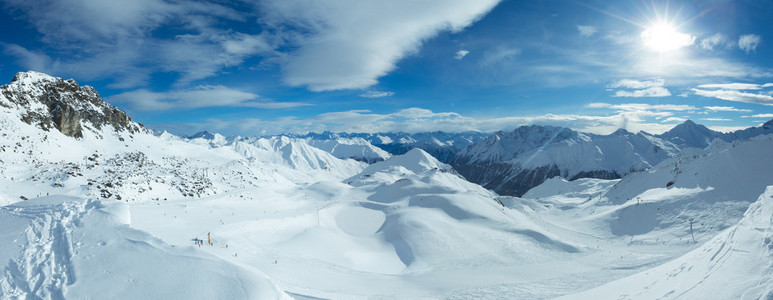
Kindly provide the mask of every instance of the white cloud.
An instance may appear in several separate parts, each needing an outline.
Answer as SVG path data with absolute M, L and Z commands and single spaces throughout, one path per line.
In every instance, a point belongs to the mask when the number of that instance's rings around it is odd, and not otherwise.
M 773 96 L 768 95 L 764 94 L 759 94 L 744 92 L 736 90 L 705 90 L 693 88 L 692 91 L 696 94 L 704 97 L 708 97 L 731 101 L 751 103 L 766 105 L 773 105 Z
M 141 89 L 123 93 L 109 97 L 107 101 L 119 103 L 125 103 L 134 109 L 148 111 L 178 109 L 187 109 L 207 107 L 229 106 L 248 107 L 270 109 L 288 108 L 308 105 L 308 104 L 296 102 L 277 102 L 265 100 L 261 100 L 258 95 L 221 86 L 200 86 L 194 89 L 182 90 L 166 92 L 153 92 L 145 89 Z
M 689 105 L 683 105 L 665 104 L 653 105 L 642 103 L 608 104 L 610 103 L 591 103 L 585 106 L 591 108 L 603 108 L 619 110 L 628 111 L 641 111 L 646 110 L 669 111 L 688 111 L 697 110 L 697 107 Z
M 113 88 L 127 88 L 145 84 L 153 72 L 171 72 L 180 74 L 180 82 L 185 83 L 217 74 L 223 68 L 240 64 L 247 56 L 272 49 L 261 35 L 252 36 L 214 27 L 214 20 L 245 21 L 244 14 L 222 5 L 202 2 L 183 2 L 156 0 L 116 1 L 73 0 L 69 1 L 27 0 L 10 0 L 5 2 L 8 8 L 17 10 L 41 34 L 44 47 L 55 49 L 59 57 L 51 57 L 36 49 L 27 49 L 17 45 L 5 44 L 5 52 L 18 58 L 24 67 L 58 75 L 73 76 L 84 79 L 114 79 Z M 166 37 L 154 35 L 154 31 L 172 24 L 181 34 Z
M 594 35 L 597 31 L 596 27 L 590 26 L 578 25 L 577 28 L 581 36 L 586 37 L 590 37 Z
M 755 51 L 761 40 L 760 36 L 755 34 L 748 34 L 740 36 L 740 37 L 738 41 L 738 47 L 742 50 L 744 50 L 747 54 L 753 51 Z
M 720 46 L 726 46 L 730 43 L 729 42 L 725 36 L 719 33 L 715 34 L 701 40 L 700 44 L 699 44 L 701 48 L 708 50 L 713 50 L 715 47 Z
M 628 79 L 622 79 L 607 86 L 611 89 L 620 88 L 635 89 L 633 90 L 616 90 L 613 97 L 664 97 L 671 96 L 670 91 L 664 87 L 663 87 L 665 83 L 663 79 L 657 79 L 641 81 Z
M 377 98 L 393 96 L 395 92 L 379 91 L 370 90 L 358 96 L 368 98 Z
M 291 86 L 304 86 L 313 91 L 319 91 L 364 88 L 376 84 L 378 79 L 394 69 L 397 61 L 406 56 L 417 51 L 422 42 L 442 31 L 458 31 L 468 26 L 493 8 L 500 0 L 469 1 L 465 0 L 429 1 L 396 0 L 392 1 L 360 1 L 356 0 L 334 1 L 300 0 L 272 0 L 261 2 L 267 25 L 280 31 L 285 31 L 291 28 L 297 50 L 287 57 L 283 65 L 284 81 Z
M 675 122 L 680 123 L 684 122 L 688 119 L 685 118 L 675 117 L 669 117 L 661 121 L 661 123 L 671 123 Z
M 619 90 L 615 92 L 614 97 L 666 97 L 672 95 L 666 88 L 662 87 L 651 87 L 643 90 L 627 91 Z
M 521 53 L 521 50 L 517 48 L 501 47 L 498 47 L 491 49 L 484 52 L 483 57 L 480 64 L 484 66 L 500 65 L 506 62 L 512 62 L 513 58 Z
M 499 130 L 511 130 L 521 126 L 536 124 L 567 127 L 577 130 L 600 134 L 609 134 L 621 127 L 633 132 L 644 131 L 655 134 L 669 130 L 673 125 L 648 120 L 652 118 L 665 118 L 671 113 L 665 112 L 642 112 L 622 111 L 616 114 L 603 116 L 570 114 L 566 115 L 547 114 L 541 115 L 485 118 L 473 118 L 453 112 L 436 112 L 426 109 L 413 107 L 386 114 L 375 113 L 369 110 L 355 110 L 325 113 L 305 119 L 293 117 L 284 117 L 271 120 L 264 120 L 251 118 L 238 120 L 226 120 L 211 119 L 203 123 L 179 124 L 151 124 L 152 127 L 190 134 L 205 129 L 227 134 L 267 134 L 319 132 L 327 130 L 335 132 L 391 132 L 402 131 L 411 133 L 442 130 L 448 132 L 474 131 L 491 132 Z
M 757 114 L 749 116 L 745 116 L 747 117 L 756 118 L 773 118 L 773 113 L 769 113 L 765 114 Z
M 739 109 L 734 107 L 726 106 L 706 106 L 705 109 L 716 112 L 750 112 L 753 110 L 745 109 Z
M 460 50 L 456 52 L 454 58 L 458 60 L 460 60 L 464 58 L 470 52 L 467 50 Z
M 698 86 L 698 88 L 720 89 L 741 90 L 757 90 L 761 89 L 765 86 L 758 84 L 740 83 L 728 83 L 726 84 L 703 84 Z
M 643 80 L 643 81 L 627 79 L 623 79 L 608 85 L 608 88 L 619 88 L 640 89 L 644 89 L 654 87 L 660 87 L 664 86 L 665 82 L 663 79 Z

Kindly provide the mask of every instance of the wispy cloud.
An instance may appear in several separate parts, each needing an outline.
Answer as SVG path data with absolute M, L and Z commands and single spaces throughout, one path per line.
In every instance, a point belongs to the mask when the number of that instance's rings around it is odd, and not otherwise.
M 734 47 L 735 43 L 731 41 L 724 35 L 720 33 L 715 33 L 715 34 L 705 38 L 701 39 L 699 46 L 706 50 L 714 50 L 714 48 L 719 47 L 727 48 Z
M 613 97 L 666 97 L 671 95 L 670 91 L 664 87 L 665 81 L 662 79 L 645 80 L 643 81 L 627 79 L 623 79 L 606 86 L 610 89 L 614 89 L 625 88 L 630 90 L 616 90 Z
M 594 35 L 597 31 L 597 28 L 593 26 L 582 25 L 578 25 L 577 28 L 581 36 L 586 37 L 590 37 Z
M 655 112 L 645 113 L 625 111 L 610 115 L 547 114 L 541 115 L 482 118 L 469 117 L 455 112 L 434 112 L 428 109 L 412 107 L 391 113 L 380 114 L 367 110 L 354 110 L 324 113 L 309 118 L 285 117 L 269 120 L 251 118 L 236 120 L 209 119 L 202 123 L 170 124 L 150 124 L 159 129 L 169 129 L 184 134 L 188 134 L 205 129 L 216 131 L 226 134 L 267 134 L 320 132 L 326 130 L 336 132 L 421 132 L 442 130 L 448 132 L 474 131 L 491 132 L 499 130 L 511 130 L 520 126 L 536 124 L 566 127 L 582 131 L 606 135 L 622 127 L 633 132 L 644 131 L 655 134 L 664 132 L 672 128 L 674 124 L 664 124 L 651 118 L 667 117 L 668 112 Z M 668 121 L 676 121 L 685 119 L 671 118 Z
M 697 110 L 698 108 L 694 106 L 688 105 L 684 105 L 664 104 L 654 105 L 642 103 L 608 104 L 610 103 L 591 103 L 585 106 L 591 108 L 603 108 L 619 110 L 628 111 L 656 110 L 659 111 L 688 111 Z
M 741 35 L 738 41 L 738 47 L 742 50 L 744 50 L 747 54 L 756 50 L 757 47 L 761 41 L 761 37 L 759 35 L 753 34 L 751 34 Z
M 661 123 L 672 123 L 676 122 L 679 123 L 684 122 L 688 119 L 685 118 L 677 117 L 669 117 L 661 121 Z
M 459 31 L 468 26 L 492 9 L 500 0 L 486 0 L 476 1 L 458 0 L 444 1 L 441 6 L 431 0 L 418 2 L 409 0 L 383 1 L 361 1 L 271 0 L 260 3 L 266 17 L 271 20 L 266 25 L 280 31 L 292 29 L 295 39 L 292 43 L 298 48 L 285 58 L 283 65 L 284 81 L 291 86 L 304 86 L 313 91 L 319 91 L 366 88 L 377 83 L 378 79 L 394 69 L 398 60 L 417 51 L 422 42 L 442 31 Z M 351 13 L 354 8 L 358 13 Z
M 741 83 L 727 83 L 725 84 L 703 84 L 698 86 L 698 88 L 711 89 L 718 89 L 741 90 L 759 90 L 765 87 L 772 85 L 773 84 L 767 84 L 763 85 L 759 84 Z
M 455 59 L 460 60 L 464 58 L 470 51 L 466 50 L 460 50 L 456 52 L 454 56 Z
M 440 5 L 434 1 L 348 1 L 266 0 L 253 4 L 223 1 L 176 1 L 158 0 L 112 1 L 76 0 L 66 1 L 31 0 L 7 0 L 2 6 L 16 12 L 41 34 L 43 45 L 37 48 L 19 44 L 3 44 L 4 52 L 15 57 L 27 68 L 58 75 L 74 76 L 82 80 L 113 79 L 113 88 L 130 88 L 146 85 L 153 74 L 164 73 L 179 75 L 176 86 L 181 87 L 220 74 L 250 61 L 248 68 L 279 64 L 283 81 L 292 86 L 303 86 L 315 91 L 367 88 L 396 67 L 395 63 L 402 58 L 417 52 L 423 42 L 442 31 L 459 31 L 476 21 L 498 4 L 499 0 L 468 1 L 464 0 L 445 1 Z
M 501 46 L 491 49 L 484 52 L 483 57 L 481 61 L 481 65 L 486 66 L 498 65 L 504 63 L 511 63 L 514 59 L 517 56 L 521 53 L 521 49 Z
M 724 100 L 750 103 L 768 105 L 773 106 L 773 97 L 770 92 L 759 91 L 773 86 L 773 83 L 758 84 L 752 83 L 725 83 L 723 84 L 704 84 L 700 85 L 696 88 L 691 89 L 696 95 Z M 731 107 L 713 107 L 711 108 L 730 109 L 735 109 Z M 726 111 L 749 111 L 747 110 L 723 110 Z M 708 107 L 707 109 L 719 111 Z M 756 92 L 748 92 L 750 91 L 758 91 Z
M 742 116 L 742 118 L 773 118 L 773 113 L 767 113 L 765 114 L 757 114 L 749 116 Z
M 736 90 L 703 90 L 694 88 L 692 89 L 695 94 L 706 97 L 710 97 L 724 100 L 742 102 L 759 104 L 768 105 L 773 105 L 773 96 L 768 95 L 764 94 L 758 94 L 738 91 Z
M 377 98 L 393 96 L 395 92 L 387 91 L 380 91 L 370 90 L 358 96 L 368 98 Z
M 176 109 L 189 109 L 207 107 L 229 106 L 246 107 L 269 109 L 274 109 L 289 108 L 309 105 L 309 104 L 297 102 L 276 102 L 262 99 L 256 94 L 233 89 L 222 86 L 199 86 L 193 89 L 172 91 L 168 92 L 153 92 L 145 89 L 141 89 L 123 93 L 109 97 L 107 101 L 118 103 L 126 103 L 133 109 L 149 111 Z
M 5 44 L 5 52 L 19 59 L 25 67 L 53 74 L 65 74 L 83 79 L 114 79 L 113 88 L 126 88 L 144 85 L 150 78 L 149 74 L 159 72 L 172 72 L 180 75 L 179 83 L 183 84 L 215 75 L 224 68 L 240 64 L 248 57 L 257 53 L 270 52 L 273 48 L 265 36 L 259 34 L 253 35 L 215 28 L 214 19 L 226 21 L 241 22 L 247 20 L 244 14 L 221 4 L 200 2 L 180 2 L 156 0 L 144 0 L 119 2 L 107 1 L 74 0 L 68 2 L 39 0 L 10 0 L 5 3 L 7 7 L 19 11 L 42 36 L 43 47 L 57 50 L 45 52 L 12 44 Z M 178 28 L 179 34 L 170 36 L 154 35 L 153 32 L 171 24 Z M 60 54 L 61 57 L 50 56 L 50 52 Z
M 753 110 L 747 109 L 739 109 L 734 107 L 726 106 L 706 106 L 705 109 L 716 112 L 750 112 Z

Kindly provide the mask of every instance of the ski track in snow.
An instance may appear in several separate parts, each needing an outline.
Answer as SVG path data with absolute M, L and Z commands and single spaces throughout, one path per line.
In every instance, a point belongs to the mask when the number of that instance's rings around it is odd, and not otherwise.
M 75 283 L 76 279 L 71 262 L 74 253 L 73 249 L 71 233 L 78 220 L 94 202 L 66 202 L 61 204 L 42 207 L 38 206 L 21 208 L 4 207 L 0 208 L 0 215 L 21 217 L 30 219 L 29 227 L 25 230 L 23 238 L 24 242 L 20 244 L 21 252 L 17 258 L 11 260 L 3 271 L 3 275 L 0 279 L 1 290 L 13 297 L 64 299 L 64 290 L 66 286 Z

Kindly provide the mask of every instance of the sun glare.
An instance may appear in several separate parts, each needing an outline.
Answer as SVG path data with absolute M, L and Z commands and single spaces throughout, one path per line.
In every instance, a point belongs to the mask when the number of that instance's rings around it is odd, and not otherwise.
M 684 33 L 678 32 L 676 28 L 672 25 L 664 22 L 659 22 L 645 29 L 641 34 L 643 40 L 645 45 L 652 50 L 658 52 L 668 52 L 680 49 L 680 48 L 691 45 L 695 41 L 695 37 Z

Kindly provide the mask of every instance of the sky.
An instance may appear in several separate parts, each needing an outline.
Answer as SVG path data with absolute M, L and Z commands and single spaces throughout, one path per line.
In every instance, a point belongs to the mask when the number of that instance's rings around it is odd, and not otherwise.
M 603 135 L 621 128 L 659 134 L 688 119 L 723 132 L 754 126 L 773 119 L 773 6 L 772 0 L 636 1 L 397 0 L 385 1 L 353 0 L 226 0 L 200 1 L 136 0 L 0 0 L 0 84 L 10 82 L 16 72 L 34 70 L 93 86 L 106 101 L 122 109 L 147 127 L 188 136 L 203 129 L 228 135 L 258 135 L 330 131 L 351 132 L 498 131 L 532 124 L 562 126 Z

